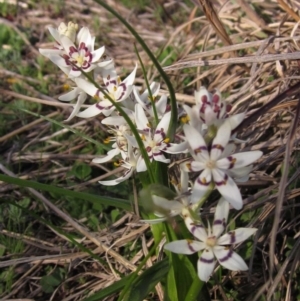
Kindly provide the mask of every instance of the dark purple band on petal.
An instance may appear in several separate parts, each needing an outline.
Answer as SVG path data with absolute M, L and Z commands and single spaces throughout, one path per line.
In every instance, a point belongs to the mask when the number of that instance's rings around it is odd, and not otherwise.
M 220 144 L 216 144 L 211 146 L 213 147 L 210 149 L 218 149 L 222 151 L 223 152 L 224 151 L 224 147 Z
M 230 156 L 228 157 L 227 158 L 227 159 L 230 163 L 230 167 L 229 165 L 228 169 L 232 169 L 234 166 L 236 162 L 236 158 L 235 158 L 231 156 Z
M 191 252 L 195 253 L 196 251 L 193 247 L 191 243 L 187 242 L 188 244 L 188 248 L 189 248 Z
M 202 181 L 201 178 L 201 174 L 197 179 L 197 183 L 204 186 L 209 186 L 211 182 L 209 181 Z
M 235 231 L 231 231 L 227 233 L 230 235 L 230 240 L 231 238 L 230 243 L 230 244 L 234 244 L 236 241 Z
M 202 256 L 198 259 L 202 262 L 208 264 L 210 264 L 214 262 L 214 257 L 209 259 L 205 258 L 202 257 Z M 209 250 L 205 250 L 202 252 L 206 252 Z
M 207 151 L 207 147 L 205 146 L 201 146 L 195 149 L 194 150 L 195 154 L 201 153 L 203 151 Z
M 96 109 L 97 108 L 100 110 L 108 110 L 112 108 L 113 106 L 114 105 L 106 106 L 101 106 L 98 102 L 96 105 Z
M 228 179 L 228 175 L 226 174 L 225 173 L 224 180 L 219 182 L 218 182 L 214 180 L 214 182 L 217 186 L 226 185 Z
M 218 258 L 218 259 L 220 263 L 224 262 L 228 260 L 232 257 L 233 251 L 234 250 L 229 249 L 227 255 L 226 256 L 222 258 Z
M 119 86 L 119 89 L 121 87 L 122 88 L 122 92 L 120 96 L 117 100 L 118 100 L 122 99 L 124 95 L 126 90 L 127 90 L 127 87 L 125 83 L 121 83 Z
M 223 223 L 224 222 L 220 219 L 216 219 L 216 221 L 215 219 L 213 225 L 222 225 Z
M 202 228 L 203 229 L 204 228 L 202 224 L 191 224 L 192 226 L 191 230 L 190 230 L 193 235 L 195 236 L 194 233 L 195 232 L 197 228 Z

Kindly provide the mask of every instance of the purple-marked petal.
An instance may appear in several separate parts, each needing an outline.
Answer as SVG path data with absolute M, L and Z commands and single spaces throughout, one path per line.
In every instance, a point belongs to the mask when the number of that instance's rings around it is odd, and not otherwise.
M 188 147 L 188 143 L 186 142 L 181 142 L 183 143 L 175 144 L 172 143 L 168 144 L 168 145 L 166 149 L 164 149 L 164 152 L 174 154 L 178 154 L 186 152 L 186 151 Z
M 90 107 L 83 111 L 77 114 L 78 117 L 85 118 L 89 118 L 94 117 L 101 113 L 102 113 L 103 109 L 99 109 L 98 104 L 93 104 L 95 105 L 91 105 Z
M 183 128 L 186 138 L 191 148 L 197 157 L 199 161 L 205 161 L 209 160 L 209 155 L 206 144 L 201 134 L 197 132 L 198 131 L 191 126 L 186 124 Z
M 212 172 L 214 181 L 216 185 L 216 187 L 220 193 L 225 199 L 227 201 L 236 209 L 239 210 L 242 208 L 243 204 L 241 195 L 240 191 L 235 183 L 232 178 L 222 171 L 218 169 L 213 169 Z
M 189 216 L 184 218 L 185 222 L 185 223 L 189 231 L 198 239 L 203 242 L 205 242 L 207 238 L 207 234 L 206 230 L 203 225 L 203 224 L 199 222 L 194 222 Z
M 229 232 L 221 236 L 218 240 L 218 245 L 222 245 L 235 244 L 242 242 L 248 238 L 256 232 L 258 230 L 255 228 L 239 228 L 237 229 Z
M 242 258 L 236 253 L 228 247 L 216 246 L 213 249 L 213 251 L 218 260 L 221 265 L 230 270 L 237 271 L 242 270 L 240 271 L 244 271 L 248 270 L 248 268 L 246 264 Z
M 254 162 L 261 157 L 263 153 L 260 151 L 251 151 L 247 152 L 234 154 L 226 158 L 221 159 L 217 161 L 217 167 L 223 169 L 232 169 L 244 167 Z
M 207 282 L 209 279 L 214 269 L 216 261 L 215 262 L 213 251 L 212 253 L 211 249 L 205 249 L 202 253 L 199 259 L 197 265 L 198 275 L 200 279 L 201 280 Z
M 166 133 L 168 130 L 168 129 L 170 122 L 171 116 L 171 112 L 169 112 L 165 114 L 158 124 L 154 135 L 154 140 L 158 140 L 156 141 L 162 140 L 166 138 Z
M 203 249 L 205 246 L 203 243 L 191 240 L 180 240 L 176 241 L 165 244 L 164 249 L 178 254 L 192 254 Z
M 201 198 L 205 195 L 208 190 L 209 186 L 211 182 L 211 170 L 207 169 L 206 169 L 202 171 L 202 172 L 198 177 L 194 185 L 192 192 L 191 198 L 191 202 L 194 204 L 199 202 Z
M 228 217 L 229 211 L 229 203 L 223 198 L 221 198 L 218 202 L 215 213 L 214 217 L 213 230 L 213 235 L 217 237 L 219 237 L 221 234 L 225 229 Z
M 217 132 L 216 136 L 213 141 L 212 144 L 212 148 L 210 154 L 210 159 L 215 161 L 219 159 L 221 156 L 224 150 L 226 145 L 227 145 L 230 138 L 231 132 L 231 128 L 229 123 L 225 121 L 220 127 Z

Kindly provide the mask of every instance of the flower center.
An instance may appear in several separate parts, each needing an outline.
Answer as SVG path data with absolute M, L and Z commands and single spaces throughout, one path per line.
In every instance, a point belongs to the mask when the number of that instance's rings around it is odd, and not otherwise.
M 212 169 L 216 168 L 216 162 L 214 160 L 210 160 L 206 162 L 206 167 L 210 169 Z
M 209 237 L 208 237 L 206 241 L 206 245 L 210 247 L 214 247 L 216 244 L 217 240 L 215 236 L 211 236 Z
M 76 64 L 78 67 L 82 67 L 85 62 L 85 60 L 84 56 L 83 56 L 78 53 L 77 55 L 73 55 L 75 56 L 74 58 L 76 62 Z

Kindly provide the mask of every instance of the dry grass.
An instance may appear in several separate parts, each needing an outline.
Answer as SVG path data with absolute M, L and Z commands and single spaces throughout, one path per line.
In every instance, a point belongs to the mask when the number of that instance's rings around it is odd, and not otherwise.
M 238 274 L 230 273 L 213 287 L 208 286 L 212 299 L 231 300 L 225 292 L 234 291 L 234 300 L 296 300 L 300 293 L 299 276 L 300 213 L 299 118 L 299 50 L 300 30 L 298 26 L 300 5 L 297 1 L 228 1 L 220 0 L 210 1 L 218 15 L 203 15 L 201 7 L 207 5 L 206 1 L 193 1 L 193 5 L 184 1 L 156 1 L 142 9 L 127 8 L 117 0 L 106 1 L 128 20 L 143 38 L 151 49 L 163 58 L 163 64 L 175 87 L 179 102 L 193 103 L 193 90 L 202 85 L 210 89 L 219 88 L 232 104 L 234 112 L 248 111 L 248 116 L 255 116 L 243 124 L 238 133 L 239 138 L 248 141 L 238 147 L 244 150 L 261 149 L 265 154 L 253 172 L 251 182 L 241 184 L 245 205 L 242 211 L 235 215 L 237 220 L 245 212 L 257 210 L 251 225 L 260 229 L 255 242 L 256 252 L 251 254 L 249 276 L 245 279 Z M 55 4 L 46 3 L 32 4 L 22 1 L 14 13 L 1 17 L 0 22 L 15 31 L 25 43 L 21 55 L 22 67 L 32 67 L 43 72 L 40 77 L 19 74 L 16 68 L 9 69 L 7 63 L 0 71 L 0 116 L 5 122 L 5 129 L 0 140 L 1 171 L 5 174 L 13 174 L 22 179 L 30 179 L 76 190 L 83 190 L 95 193 L 120 195 L 118 189 L 106 192 L 99 186 L 97 181 L 118 172 L 104 167 L 94 166 L 90 163 L 97 151 L 92 152 L 88 141 L 71 134 L 68 129 L 55 128 L 44 119 L 22 114 L 9 119 L 17 111 L 10 105 L 17 99 L 36 105 L 31 109 L 48 118 L 67 117 L 70 112 L 69 106 L 56 100 L 64 90 L 65 78 L 54 68 L 52 73 L 43 73 L 49 68 L 41 67 L 37 60 L 37 50 L 50 45 L 46 25 L 57 26 L 60 22 L 72 20 L 92 28 L 99 45 L 105 44 L 109 55 L 114 58 L 119 69 L 124 74 L 132 69 L 137 60 L 134 51 L 134 39 L 118 22 L 94 2 L 73 0 Z M 22 242 L 23 248 L 19 254 L 7 252 L 1 258 L 0 267 L 13 270 L 13 282 L 11 288 L 0 296 L 1 300 L 83 300 L 85 296 L 110 285 L 124 275 L 135 270 L 153 242 L 147 233 L 149 227 L 139 222 L 137 214 L 120 212 L 121 216 L 113 224 L 109 218 L 112 208 L 105 208 L 104 213 L 98 214 L 98 230 L 92 230 L 87 216 L 72 217 L 68 211 L 67 200 L 58 198 L 56 202 L 53 195 L 39 192 L 31 188 L 26 189 L 2 182 L 0 186 L 0 196 L 3 201 L 18 202 L 25 198 L 30 198 L 29 210 L 35 212 L 44 219 L 59 227 L 104 261 L 102 265 L 87 253 L 75 247 L 70 237 L 62 234 L 54 228 L 33 217 L 29 217 L 21 222 L 22 228 L 6 229 L 6 218 L 2 218 L 1 237 L 13 238 Z M 68 125 L 97 140 L 103 139 L 101 119 L 89 120 L 75 119 Z M 64 280 L 51 293 L 45 294 L 40 283 L 40 278 L 51 273 L 59 267 L 65 268 Z M 74 164 L 81 162 L 92 167 L 91 177 L 80 181 L 70 174 Z M 158 79 L 157 71 L 153 69 L 145 53 L 141 50 L 140 54 L 148 70 L 149 80 Z M 163 300 L 161 286 L 156 286 L 156 293 L 148 300 Z M 208 217 L 214 210 L 214 204 L 204 210 L 203 215 Z M 43 82 L 47 83 L 50 95 L 42 92 Z M 153 255 L 146 266 L 150 266 L 158 259 Z M 142 84 L 143 80 L 141 72 L 135 82 Z M 8 207 L 3 206 L 2 215 L 8 214 Z M 279 102 L 271 101 L 279 95 Z M 92 213 L 92 208 L 87 208 L 86 213 Z M 16 85 L 22 86 L 21 90 L 16 89 Z M 297 85 L 291 92 L 288 88 Z M 270 103 L 264 111 L 263 106 Z M 117 300 L 113 297 L 106 300 Z

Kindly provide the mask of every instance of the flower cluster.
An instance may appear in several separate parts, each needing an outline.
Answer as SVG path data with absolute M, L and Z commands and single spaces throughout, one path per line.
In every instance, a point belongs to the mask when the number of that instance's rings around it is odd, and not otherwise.
M 230 205 L 239 211 L 243 206 L 242 196 L 236 183 L 248 180 L 254 162 L 262 156 L 262 151 L 234 153 L 236 139 L 232 135 L 232 131 L 243 121 L 245 113 L 230 115 L 231 106 L 223 100 L 219 91 L 211 94 L 202 86 L 195 94 L 195 106 L 182 105 L 183 117 L 176 120 L 178 127 L 174 138 L 168 137 L 168 131 L 171 121 L 171 116 L 166 95 L 159 96 L 160 85 L 154 82 L 147 87 L 146 91 L 140 94 L 140 89 L 134 85 L 137 67 L 122 81 L 117 74 L 114 61 L 105 57 L 105 48 L 94 49 L 95 37 L 92 37 L 88 28 L 84 27 L 79 30 L 77 25 L 71 22 L 67 26 L 63 22 L 57 29 L 50 27 L 49 30 L 56 42 L 54 49 L 40 49 L 41 54 L 47 57 L 61 69 L 75 85 L 71 91 L 59 97 L 62 102 L 76 100 L 73 111 L 67 120 L 75 117 L 90 118 L 101 114 L 105 116 L 101 122 L 108 127 L 106 143 L 112 142 L 111 147 L 106 156 L 94 159 L 93 163 L 103 163 L 117 159 L 117 165 L 124 167 L 124 172 L 119 178 L 99 182 L 104 185 L 116 185 L 132 176 L 146 171 L 155 161 L 167 164 L 178 159 L 178 155 L 185 158 L 180 165 L 180 181 L 172 183 L 177 194 L 173 200 L 166 199 L 158 193 L 151 196 L 153 202 L 158 219 L 147 221 L 152 223 L 164 221 L 167 217 L 178 215 L 182 216 L 188 229 L 197 240 L 180 240 L 167 243 L 165 249 L 176 253 L 189 254 L 200 252 L 198 264 L 198 274 L 201 280 L 207 281 L 212 273 L 217 260 L 224 267 L 233 270 L 246 270 L 247 266 L 241 257 L 228 246 L 244 241 L 257 230 L 253 228 L 240 228 L 220 236 L 226 227 Z M 215 188 L 219 191 L 221 198 L 216 207 L 215 216 L 212 227 L 208 224 L 207 231 L 197 212 Z M 89 95 L 96 102 L 81 112 L 80 110 Z M 128 116 L 125 117 L 116 110 L 116 102 Z M 193 180 L 188 175 L 192 172 L 197 177 Z M 127 122 L 127 117 L 131 119 L 131 126 Z M 138 134 L 133 134 L 133 125 Z M 141 152 L 141 144 L 145 151 Z

